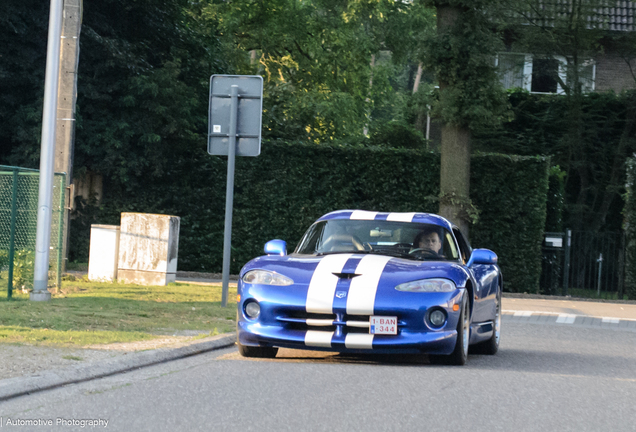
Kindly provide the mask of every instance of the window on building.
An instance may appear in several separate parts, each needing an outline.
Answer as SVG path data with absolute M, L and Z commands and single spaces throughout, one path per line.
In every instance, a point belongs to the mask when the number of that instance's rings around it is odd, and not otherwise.
M 563 94 L 564 91 L 560 83 L 563 82 L 570 86 L 574 76 L 568 68 L 567 60 L 563 57 L 547 58 L 534 57 L 530 54 L 516 53 L 498 53 L 497 62 L 501 81 L 505 89 L 516 88 L 521 88 L 534 93 L 542 93 Z M 595 64 L 591 59 L 582 63 L 579 67 L 579 79 L 583 92 L 590 92 L 594 90 Z
M 581 85 L 581 89 L 583 93 L 588 93 L 594 91 L 595 73 L 596 72 L 595 63 L 591 60 L 586 60 L 578 67 L 579 82 Z M 574 81 L 573 74 L 568 74 L 567 84 L 570 85 Z
M 498 66 L 502 83 L 506 89 L 513 88 L 525 88 L 524 81 L 524 64 L 526 60 L 524 54 L 502 53 L 498 55 Z
M 559 61 L 556 59 L 541 59 L 536 58 L 532 60 L 531 92 L 536 93 L 558 93 L 560 88 L 559 83 Z

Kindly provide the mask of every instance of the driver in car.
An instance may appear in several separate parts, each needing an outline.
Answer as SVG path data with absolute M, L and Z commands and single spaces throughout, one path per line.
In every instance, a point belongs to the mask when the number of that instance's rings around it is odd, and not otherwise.
M 413 244 L 413 249 L 420 249 L 432 251 L 436 254 L 441 254 L 442 244 L 437 230 L 430 228 L 432 229 L 426 229 L 419 233 L 415 238 Z

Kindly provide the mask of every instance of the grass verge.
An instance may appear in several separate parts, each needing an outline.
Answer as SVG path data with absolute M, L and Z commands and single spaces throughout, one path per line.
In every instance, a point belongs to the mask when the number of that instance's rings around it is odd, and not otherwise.
M 8 300 L 5 293 L 0 296 L 0 343 L 21 343 L 37 345 L 78 346 L 147 340 L 167 335 L 205 333 L 205 336 L 234 330 L 236 313 L 236 288 L 230 287 L 229 299 L 227 308 L 221 307 L 221 286 L 174 284 L 166 286 L 146 286 L 78 281 L 64 281 L 60 293 L 54 293 L 50 302 L 31 302 L 27 293 L 14 292 L 13 299 Z

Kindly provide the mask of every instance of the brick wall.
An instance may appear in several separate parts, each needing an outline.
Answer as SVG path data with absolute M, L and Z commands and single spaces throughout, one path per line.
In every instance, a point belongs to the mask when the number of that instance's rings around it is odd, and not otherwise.
M 629 67 L 624 59 L 610 53 L 596 58 L 596 71 L 595 90 L 599 92 L 608 91 L 612 90 L 618 93 L 624 90 L 636 88 L 636 80 L 630 71 Z M 636 73 L 636 59 L 631 61 L 632 70 Z

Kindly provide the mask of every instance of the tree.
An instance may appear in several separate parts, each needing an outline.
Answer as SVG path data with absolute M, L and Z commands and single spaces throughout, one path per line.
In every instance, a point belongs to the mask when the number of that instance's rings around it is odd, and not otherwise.
M 415 48 L 418 35 L 427 28 L 430 13 L 406 1 L 380 0 L 359 0 L 344 2 L 329 0 L 300 1 L 296 0 L 239 0 L 231 2 L 207 5 L 206 11 L 211 19 L 219 21 L 226 40 L 237 48 L 237 69 L 244 73 L 260 73 L 265 79 L 264 112 L 264 136 L 268 138 L 298 139 L 325 142 L 336 140 L 359 141 L 364 139 L 365 130 L 374 130 L 374 122 L 384 120 L 397 114 L 390 106 L 401 103 L 395 96 L 396 65 L 407 62 Z
M 20 1 L 5 1 L 0 4 L 0 163 L 36 167 L 39 159 L 39 144 L 42 115 L 44 72 L 46 60 L 46 45 L 49 3 L 34 0 Z
M 534 0 L 517 0 L 502 3 L 505 12 L 498 15 L 506 18 L 500 24 L 504 27 L 508 42 L 507 50 L 532 54 L 535 60 L 535 68 L 542 65 L 546 67 L 543 78 L 562 90 L 563 103 L 554 101 L 553 107 L 563 111 L 558 115 L 545 114 L 551 117 L 558 136 L 551 145 L 529 150 L 555 156 L 553 161 L 566 171 L 567 213 L 567 225 L 574 229 L 590 229 L 596 231 L 609 226 L 606 218 L 620 196 L 624 182 L 624 160 L 634 148 L 634 107 L 630 108 L 632 98 L 620 96 L 591 97 L 587 95 L 591 88 L 592 60 L 605 51 L 618 52 L 630 66 L 634 58 L 634 32 L 612 32 L 600 13 L 607 4 L 604 0 L 569 0 L 565 2 L 542 2 Z M 608 98 L 616 98 L 617 102 L 627 104 L 621 120 L 615 118 L 615 110 L 600 107 L 609 102 Z M 603 124 L 622 122 L 623 131 L 620 137 L 611 138 Z M 526 153 L 528 149 L 511 147 L 519 140 L 513 136 L 505 138 L 510 141 L 500 146 L 515 153 Z
M 211 73 L 228 72 L 228 65 L 222 61 L 225 56 L 212 23 L 202 21 L 200 4 L 184 0 L 104 0 L 87 6 L 84 13 L 78 81 L 77 120 L 75 163 L 77 176 L 87 171 L 96 172 L 125 183 L 132 188 L 149 179 L 162 177 L 181 168 L 175 161 L 182 160 L 198 148 L 204 152 L 200 139 L 207 127 L 208 80 Z M 0 37 L 7 51 L 0 66 L 2 105 L 4 124 L 0 124 L 0 139 L 4 144 L 0 156 L 4 162 L 25 166 L 36 166 L 39 159 L 39 125 L 41 118 L 48 4 L 29 0 L 24 2 L 4 2 L 3 7 L 8 9 L 0 20 L 4 20 Z
M 226 48 L 221 44 L 215 23 L 202 17 L 201 3 L 185 0 L 103 0 L 85 5 L 84 12 L 78 79 L 77 120 L 75 147 L 75 178 L 90 173 L 104 177 L 105 206 L 113 205 L 114 194 L 127 195 L 134 191 L 141 197 L 134 206 L 101 213 L 101 222 L 122 211 L 161 211 L 156 202 L 146 198 L 143 192 L 147 183 L 170 185 L 208 154 L 204 151 L 210 74 L 230 72 Z M 0 6 L 0 39 L 2 46 L 0 65 L 0 162 L 27 167 L 38 167 L 48 15 L 48 2 L 27 0 L 2 2 Z M 96 208 L 80 202 L 71 226 L 70 259 L 87 256 L 77 248 L 87 244 L 90 225 L 98 212 Z
M 427 4 L 435 7 L 437 15 L 437 34 L 427 39 L 424 45 L 422 61 L 424 68 L 435 72 L 439 85 L 438 99 L 433 103 L 433 113 L 443 121 L 441 149 L 440 198 L 439 213 L 457 224 L 467 237 L 471 220 L 477 215 L 469 196 L 470 173 L 471 131 L 479 126 L 499 124 L 507 113 L 507 103 L 504 91 L 497 78 L 494 61 L 497 50 L 502 46 L 500 35 L 495 30 L 488 13 L 488 8 L 495 0 L 430 0 Z

